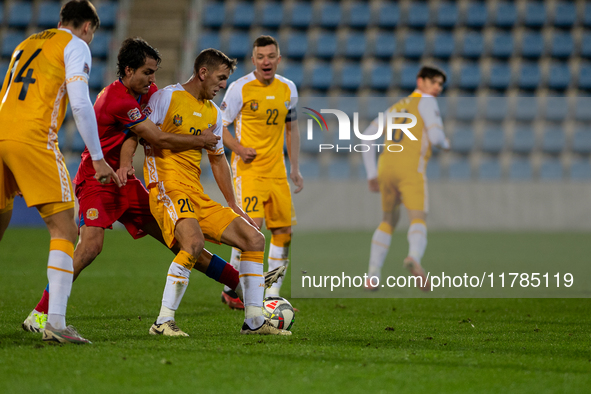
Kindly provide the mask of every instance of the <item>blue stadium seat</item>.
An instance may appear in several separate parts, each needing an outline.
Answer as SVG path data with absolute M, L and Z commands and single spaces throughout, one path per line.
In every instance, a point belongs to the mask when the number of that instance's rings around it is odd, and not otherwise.
M 362 83 L 363 74 L 361 66 L 357 63 L 350 63 L 344 65 L 341 71 L 339 80 L 338 84 L 342 89 L 355 91 L 359 89 Z
M 33 15 L 32 8 L 32 3 L 24 1 L 16 1 L 11 4 L 9 8 L 7 21 L 9 27 L 14 28 L 19 28 L 23 29 L 28 27 L 29 23 L 32 19 Z
M 66 131 L 66 127 L 61 127 L 58 132 L 58 144 L 61 151 L 63 152 L 71 149 L 69 142 L 69 139 Z M 72 176 L 71 172 L 69 176 Z M 70 106 L 67 107 L 70 108 Z
M 429 22 L 429 18 L 430 14 L 429 5 L 425 2 L 420 1 L 420 2 L 411 3 L 408 12 L 406 19 L 407 25 L 412 28 L 425 28 Z
M 344 46 L 344 55 L 349 58 L 354 59 L 361 59 L 365 53 L 367 46 L 367 42 L 365 33 L 359 32 L 352 32 L 347 35 Z
M 346 23 L 349 27 L 359 29 L 365 29 L 371 22 L 371 9 L 368 3 L 359 1 L 352 4 L 349 9 L 347 14 Z
M 98 15 L 99 15 L 101 28 L 105 28 L 109 29 L 114 28 L 117 20 L 118 5 L 118 1 L 102 1 L 96 8 Z
M 461 52 L 463 57 L 468 58 L 478 58 L 483 55 L 484 46 L 484 42 L 483 35 L 478 32 L 473 31 L 468 33 L 463 36 L 462 48 Z
M 389 64 L 373 64 L 370 74 L 370 88 L 377 90 L 385 91 L 392 85 L 393 77 L 393 71 Z
M 564 170 L 561 161 L 557 158 L 545 158 L 542 162 L 540 168 L 539 176 L 540 180 L 547 181 L 551 181 L 562 180 L 564 176 Z
M 293 81 L 296 87 L 300 88 L 303 82 L 304 75 L 303 66 L 300 62 L 295 62 L 291 63 L 284 67 L 283 72 L 280 74 Z
M 454 28 L 458 23 L 458 9 L 457 4 L 450 2 L 445 2 L 440 4 L 437 10 L 436 19 L 436 26 L 443 28 Z
M 287 39 L 287 43 L 284 54 L 289 58 L 298 59 L 302 59 L 306 54 L 308 50 L 308 40 L 307 36 L 305 32 L 293 32 L 289 34 Z
M 513 135 L 512 146 L 512 151 L 516 153 L 523 154 L 527 154 L 531 153 L 535 146 L 535 134 L 533 129 L 531 125 L 526 124 L 517 126 L 515 130 Z
M 561 1 L 556 4 L 554 11 L 554 17 L 553 22 L 554 26 L 562 28 L 571 28 L 575 23 L 577 15 L 576 5 L 572 2 L 566 1 Z
M 461 120 L 466 121 L 470 121 L 475 120 L 478 115 L 478 103 L 475 97 L 458 97 L 455 103 L 455 118 Z
M 579 52 L 581 57 L 587 58 L 591 58 L 591 32 L 584 32 L 582 36 L 580 50 Z
M 352 171 L 351 166 L 348 159 L 346 158 L 333 158 L 330 162 L 328 166 L 328 178 L 336 180 L 346 180 L 352 178 Z
M 216 32 L 205 32 L 199 36 L 198 41 L 198 52 L 208 48 L 214 48 L 218 49 L 221 48 L 220 34 Z
M 1 7 L 0 5 L 0 27 L 4 22 L 4 8 L 3 3 Z
M 452 151 L 462 154 L 468 154 L 474 149 L 475 143 L 475 138 L 473 130 L 470 126 L 458 126 L 453 134 L 451 138 L 451 147 Z
M 314 55 L 320 58 L 327 59 L 332 59 L 336 55 L 337 47 L 337 37 L 335 33 L 331 32 L 322 32 L 313 40 L 314 44 Z
M 583 26 L 587 27 L 591 27 L 591 3 L 586 3 L 585 6 L 583 14 L 583 18 L 582 22 Z
M 490 52 L 491 56 L 504 59 L 509 58 L 513 55 L 514 51 L 514 41 L 513 34 L 506 32 L 501 31 L 494 34 L 490 48 Z
M 500 153 L 503 149 L 505 145 L 505 138 L 503 129 L 501 124 L 495 124 L 493 125 L 489 125 L 486 129 L 483 136 L 481 149 L 484 152 L 492 154 L 496 154 Z
M 541 81 L 541 73 L 539 65 L 536 63 L 523 63 L 520 68 L 519 72 L 518 83 L 519 88 L 526 90 L 534 90 L 540 85 Z
M 587 121 L 591 122 L 591 111 L 588 110 L 591 108 L 591 98 L 587 97 L 577 97 L 575 103 L 575 120 L 582 121 L 587 122 Z
M 261 18 L 261 25 L 266 28 L 274 29 L 278 29 L 281 25 L 283 21 L 283 4 L 278 2 L 271 3 L 266 3 L 263 8 Z
M 75 152 L 82 152 L 85 148 L 85 144 L 78 130 L 74 129 L 73 137 L 72 135 L 69 142 L 70 149 Z
M 587 90 L 591 90 L 591 64 L 582 64 L 580 67 L 579 71 L 578 82 L 578 88 L 580 89 Z
M 46 0 L 39 4 L 37 15 L 36 25 L 42 28 L 52 28 L 56 27 L 59 21 L 61 5 L 60 2 Z
M 462 180 L 460 181 L 470 180 L 472 176 L 472 171 L 470 163 L 467 158 L 459 158 L 452 161 L 449 166 L 448 171 L 448 178 L 451 180 Z
M 321 28 L 332 29 L 336 29 L 339 25 L 342 18 L 342 12 L 340 4 L 337 2 L 326 2 L 321 5 L 319 24 Z
M 572 151 L 578 154 L 587 155 L 591 154 L 591 129 L 587 126 L 580 126 L 576 128 L 572 141 Z
M 530 31 L 523 34 L 521 45 L 521 53 L 523 57 L 533 59 L 541 57 L 544 53 L 544 41 L 543 37 L 541 33 L 537 32 Z
M 104 59 L 108 58 L 112 37 L 112 32 L 106 30 L 102 31 L 100 30 L 95 33 L 93 40 L 90 45 L 90 49 L 93 57 Z
M 428 180 L 437 180 L 441 179 L 442 175 L 442 171 L 440 161 L 437 157 L 432 157 L 428 162 L 426 170 L 426 175 Z
M 550 154 L 557 154 L 561 153 L 564 148 L 566 143 L 566 139 L 564 131 L 560 128 L 552 128 L 544 132 L 542 139 L 542 152 Z
M 523 121 L 531 121 L 535 119 L 538 113 L 538 98 L 534 97 L 517 97 L 515 104 L 515 116 L 516 120 Z
M 568 63 L 555 63 L 550 66 L 550 71 L 548 77 L 548 88 L 556 90 L 564 90 L 568 88 L 570 84 L 571 79 L 571 75 Z
M 3 83 L 4 80 L 8 71 L 9 66 L 10 62 L 8 60 L 4 60 L 0 62 L 0 78 L 2 78 L 0 83 Z
M 509 180 L 522 181 L 532 180 L 533 176 L 533 171 L 530 159 L 526 158 L 517 157 L 512 159 L 509 169 Z
M 555 58 L 562 58 L 562 59 L 570 57 L 574 51 L 574 42 L 573 38 L 571 34 L 566 32 L 555 32 L 552 36 L 551 42 L 550 55 Z
M 313 13 L 312 6 L 310 2 L 304 1 L 297 1 L 293 6 L 289 15 L 291 15 L 290 25 L 295 28 L 306 29 L 311 25 Z
M 478 167 L 478 179 L 486 181 L 497 181 L 501 179 L 502 175 L 502 169 L 501 164 L 499 159 L 495 158 L 482 159 Z
M 485 119 L 495 121 L 502 121 L 510 117 L 511 113 L 511 108 L 509 107 L 508 98 L 506 97 L 487 97 L 485 104 L 484 111 Z
M 376 36 L 371 53 L 372 55 L 381 59 L 389 59 L 393 57 L 396 51 L 396 37 L 392 32 L 388 31 L 379 31 Z
M 234 58 L 242 59 L 251 54 L 251 47 L 252 43 L 248 35 L 243 32 L 235 31 L 230 34 L 228 39 L 225 44 L 225 52 L 229 57 Z
M 204 27 L 217 29 L 221 27 L 224 23 L 225 13 L 224 4 L 220 2 L 208 2 L 203 13 L 203 20 L 202 22 Z
M 439 67 L 445 72 L 446 76 L 446 81 L 444 84 L 444 88 L 456 87 L 455 86 L 455 80 L 451 67 L 450 63 L 441 63 L 437 62 L 434 64 Z
M 342 111 L 347 114 L 353 123 L 354 117 L 354 113 L 356 112 L 361 115 L 361 100 L 357 97 L 336 97 L 329 100 L 330 108 L 338 109 Z M 351 137 L 357 141 L 351 141 L 353 143 L 361 142 L 356 140 L 356 135 Z M 363 125 L 360 121 L 360 131 L 363 131 Z
M 241 1 L 236 3 L 231 13 L 231 22 L 233 27 L 245 29 L 250 28 L 254 21 L 255 17 L 255 9 L 253 3 L 245 1 Z
M 396 28 L 400 20 L 400 8 L 398 4 L 393 2 L 386 2 L 381 4 L 374 19 L 377 18 L 379 28 L 388 29 Z
M 546 20 L 546 12 L 545 7 L 543 2 L 539 2 L 529 1 L 526 5 L 523 22 L 526 27 L 535 28 L 541 28 L 545 24 Z
M 420 69 L 420 65 L 416 63 L 405 63 L 402 67 L 400 74 L 400 82 L 399 84 L 401 89 L 408 90 L 414 90 L 416 86 L 417 74 Z
M 312 159 L 301 161 L 300 166 L 300 171 L 304 179 L 318 179 L 320 176 L 320 164 L 318 160 Z M 318 145 L 315 146 L 315 153 L 319 152 L 318 151 Z
M 10 58 L 14 50 L 21 42 L 25 40 L 26 37 L 24 32 L 18 31 L 8 31 L 3 34 L 2 39 L 2 46 L 0 50 L 0 53 L 3 58 Z
M 103 62 L 97 61 L 99 62 L 93 62 L 90 77 L 88 83 L 90 89 L 101 90 L 105 86 L 104 81 L 105 72 L 106 68 L 106 64 Z
M 239 62 L 235 70 L 229 77 L 227 82 L 227 86 L 228 86 L 235 81 L 240 78 L 244 76 L 245 74 L 244 62 Z
M 404 39 L 403 48 L 403 53 L 404 57 L 413 59 L 417 59 L 425 54 L 426 44 L 425 37 L 422 32 L 410 32 L 405 35 Z
M 474 2 L 469 5 L 466 12 L 465 21 L 466 26 L 473 28 L 481 28 L 485 26 L 487 22 L 488 18 L 488 13 L 486 3 L 482 2 Z
M 459 82 L 458 84 L 459 88 L 467 90 L 475 90 L 479 87 L 481 80 L 481 76 L 480 67 L 476 64 L 466 64 L 462 66 L 459 78 Z
M 450 32 L 441 32 L 436 34 L 432 43 L 431 53 L 434 57 L 444 59 L 448 59 L 454 55 L 455 47 L 454 35 Z
M 313 67 L 311 76 L 307 79 L 310 81 L 310 88 L 318 90 L 328 90 L 333 84 L 333 70 L 330 64 L 318 64 Z
M 512 79 L 511 74 L 511 67 L 506 63 L 496 63 L 491 66 L 488 83 L 488 86 L 493 89 L 500 90 L 505 90 L 509 88 L 511 84 Z
M 547 97 L 546 100 L 544 114 L 545 119 L 556 122 L 561 122 L 569 119 L 569 105 L 568 98 L 563 96 L 555 96 L 553 97 Z
M 497 27 L 506 28 L 511 28 L 516 24 L 517 20 L 517 10 L 516 5 L 512 2 L 506 2 L 498 3 L 496 6 L 495 16 L 494 19 L 494 23 Z
M 578 181 L 586 181 L 591 180 L 591 164 L 588 158 L 579 158 L 572 161 L 570 166 L 569 177 L 571 180 Z

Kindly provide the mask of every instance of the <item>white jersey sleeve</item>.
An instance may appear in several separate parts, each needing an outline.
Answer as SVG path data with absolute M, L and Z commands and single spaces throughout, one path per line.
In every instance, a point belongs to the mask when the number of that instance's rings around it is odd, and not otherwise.
M 155 92 L 151 97 L 148 104 L 144 110 L 144 112 L 153 123 L 159 126 L 164 122 L 169 107 L 171 102 L 172 93 L 171 89 L 164 88 Z
M 245 85 L 239 80 L 232 83 L 229 87 L 225 95 L 222 103 L 220 107 L 222 115 L 223 122 L 223 126 L 227 126 L 232 123 L 238 115 L 242 109 L 243 104 L 242 91 L 242 87 Z
M 216 135 L 221 137 L 220 138 L 217 143 L 214 150 L 207 150 L 207 153 L 213 155 L 219 155 L 224 154 L 223 135 L 222 112 L 212 101 L 212 103 L 217 110 L 216 126 L 213 132 L 215 136 Z
M 280 75 L 276 75 L 276 78 L 288 85 L 290 92 L 290 103 L 288 109 L 288 113 L 286 117 L 286 122 L 293 121 L 297 119 L 297 104 L 299 98 L 297 88 L 294 82 Z
M 73 78 L 86 80 L 87 82 L 89 77 L 92 63 L 90 50 L 87 43 L 75 36 L 73 36 L 71 41 L 66 46 L 64 50 L 64 57 L 66 80 L 69 83 Z
M 444 149 L 449 149 L 449 143 L 443 131 L 443 125 L 439 109 L 436 98 L 428 96 L 429 97 L 422 97 L 418 106 L 419 113 L 421 116 L 430 141 L 432 145 L 440 147 Z

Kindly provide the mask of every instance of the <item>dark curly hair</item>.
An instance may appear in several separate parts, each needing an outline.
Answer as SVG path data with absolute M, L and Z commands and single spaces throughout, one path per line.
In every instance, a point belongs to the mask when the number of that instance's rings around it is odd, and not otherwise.
M 151 58 L 155 60 L 159 66 L 161 62 L 161 58 L 158 50 L 149 45 L 144 39 L 138 37 L 126 39 L 122 44 L 118 54 L 117 72 L 119 77 L 124 77 L 126 67 L 135 70 L 141 67 L 145 64 L 146 58 Z

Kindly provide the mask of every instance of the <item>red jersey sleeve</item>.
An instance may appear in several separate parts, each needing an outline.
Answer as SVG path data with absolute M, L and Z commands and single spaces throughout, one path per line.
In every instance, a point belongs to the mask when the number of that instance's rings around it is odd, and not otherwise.
M 121 124 L 126 128 L 132 127 L 146 120 L 146 116 L 142 113 L 141 104 L 128 94 L 116 97 L 113 97 L 113 99 L 109 104 L 108 111 L 115 121 Z

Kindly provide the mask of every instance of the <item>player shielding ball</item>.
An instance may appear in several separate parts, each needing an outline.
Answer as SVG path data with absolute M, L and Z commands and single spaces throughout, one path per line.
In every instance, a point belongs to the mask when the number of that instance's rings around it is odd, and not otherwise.
M 254 41 L 252 61 L 257 69 L 232 83 L 228 89 L 221 106 L 224 128 L 224 145 L 232 150 L 232 167 L 236 194 L 242 207 L 260 228 L 265 221 L 272 234 L 268 259 L 269 271 L 281 266 L 287 267 L 292 231 L 292 225 L 296 225 L 296 217 L 292 202 L 283 153 L 284 142 L 287 143 L 290 166 L 290 177 L 296 187 L 295 194 L 303 189 L 303 179 L 299 170 L 299 155 L 300 143 L 295 110 L 298 94 L 295 84 L 290 80 L 276 73 L 281 57 L 277 41 L 272 36 L 260 36 Z M 242 308 L 240 300 L 226 286 L 221 299 L 232 308 Z M 266 291 L 266 296 L 278 296 L 283 280 L 279 281 Z M 236 267 L 240 259 L 240 251 L 233 248 L 231 262 Z M 235 137 L 229 132 L 227 126 L 234 123 Z
M 292 333 L 274 327 L 263 317 L 262 307 L 265 284 L 263 273 L 264 237 L 255 224 L 237 204 L 232 184 L 230 169 L 224 154 L 223 143 L 220 139 L 214 149 L 207 150 L 213 173 L 217 183 L 228 204 L 229 208 L 211 200 L 200 183 L 202 151 L 198 149 L 178 152 L 146 144 L 144 173 L 150 196 L 150 208 L 160 227 L 165 241 L 169 248 L 178 243 L 180 250 L 170 266 L 164 292 L 160 315 L 149 332 L 159 331 L 160 326 L 173 319 L 189 282 L 190 271 L 202 252 L 205 239 L 239 248 L 243 251 L 239 268 L 240 282 L 244 296 L 245 318 L 241 334 L 288 335 Z M 227 80 L 237 63 L 218 50 L 206 49 L 196 57 L 192 76 L 186 83 L 168 86 L 154 94 L 145 110 L 151 120 L 166 133 L 186 135 L 198 135 L 204 130 L 215 125 L 214 134 L 222 136 L 222 124 L 221 111 L 211 100 L 220 89 L 225 88 Z M 124 144 L 123 153 L 128 152 L 127 161 L 135 148 L 131 139 Z
M 386 146 L 396 143 L 404 148 L 400 153 L 398 148 L 390 150 L 385 147 L 376 167 L 376 153 L 373 149 L 363 153 L 363 158 L 367 174 L 370 192 L 381 192 L 383 219 L 374 233 L 372 240 L 368 273 L 369 278 L 365 286 L 367 290 L 378 290 L 375 279 L 371 282 L 372 277 L 380 278 L 382 268 L 389 249 L 392 233 L 399 219 L 401 203 L 407 208 L 410 221 L 408 234 L 409 252 L 402 265 L 414 275 L 422 277 L 421 288 L 427 292 L 429 286 L 421 263 L 427 244 L 427 228 L 425 222 L 429 207 L 427 188 L 426 166 L 431 155 L 431 146 L 437 146 L 446 150 L 450 147 L 443 131 L 443 126 L 436 98 L 441 92 L 446 79 L 446 73 L 437 67 L 431 66 L 423 66 L 418 73 L 416 90 L 410 95 L 389 108 L 387 112 L 399 113 L 404 112 L 412 114 L 418 119 L 416 125 L 409 129 L 418 140 L 414 142 L 399 129 L 393 134 L 393 141 L 385 140 Z M 376 118 L 364 132 L 364 134 L 375 134 L 379 126 Z
M 46 30 L 31 36 L 17 46 L 12 56 L 8 72 L 1 91 L 0 118 L 0 240 L 8 226 L 12 212 L 14 196 L 20 191 L 29 207 L 35 205 L 48 228 L 51 237 L 47 272 L 51 296 L 48 306 L 48 317 L 43 336 L 43 341 L 82 344 L 90 342 L 79 335 L 72 326 L 66 326 L 65 316 L 73 278 L 73 255 L 77 232 L 74 217 L 74 199 L 71 181 L 62 155 L 58 146 L 57 133 L 65 117 L 67 102 L 69 98 L 78 129 L 89 150 L 89 175 L 99 184 L 109 184 L 112 178 L 116 184 L 114 188 L 121 186 L 118 177 L 104 159 L 98 135 L 96 119 L 89 96 L 88 80 L 91 69 L 91 54 L 88 46 L 101 22 L 94 7 L 89 1 L 69 1 L 61 8 L 58 28 Z

